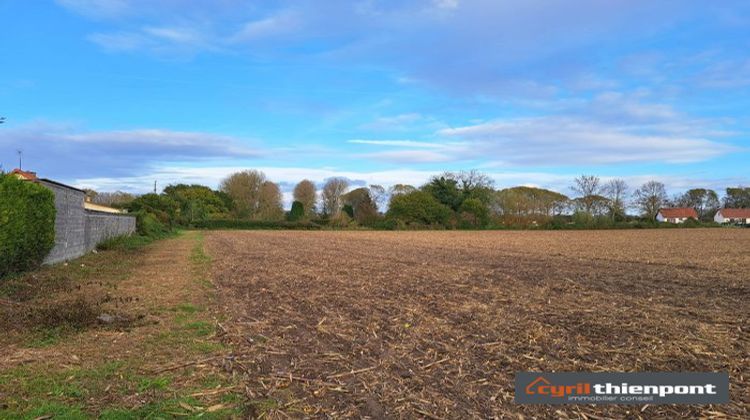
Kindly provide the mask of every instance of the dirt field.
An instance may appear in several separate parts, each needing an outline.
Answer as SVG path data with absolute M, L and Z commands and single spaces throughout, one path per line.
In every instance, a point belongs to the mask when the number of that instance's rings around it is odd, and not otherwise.
M 750 417 L 750 230 L 682 230 L 541 232 L 217 232 L 206 234 L 206 250 L 213 259 L 212 276 L 223 315 L 221 340 L 234 352 L 227 366 L 244 377 L 252 415 L 275 418 L 309 416 L 403 418 L 537 417 L 612 418 Z M 522 406 L 513 404 L 513 380 L 516 371 L 729 371 L 732 403 L 718 406 Z

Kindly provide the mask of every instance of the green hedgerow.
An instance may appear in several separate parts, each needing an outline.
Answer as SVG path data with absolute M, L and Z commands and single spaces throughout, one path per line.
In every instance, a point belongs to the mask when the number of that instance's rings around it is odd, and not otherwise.
M 40 264 L 54 245 L 55 233 L 55 221 L 56 211 L 54 201 L 54 195 L 52 191 L 35 183 L 21 180 L 12 175 L 0 174 L 0 277 L 12 273 L 27 270 Z

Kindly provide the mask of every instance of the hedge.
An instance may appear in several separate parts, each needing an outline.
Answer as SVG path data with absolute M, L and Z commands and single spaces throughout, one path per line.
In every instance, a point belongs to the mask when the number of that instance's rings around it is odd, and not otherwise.
M 0 174 L 0 277 L 13 273 L 27 270 L 39 265 L 54 246 L 56 212 L 54 202 L 54 195 L 52 191 L 38 184 L 21 180 L 11 175 Z
M 265 221 L 239 220 L 219 219 L 221 220 L 209 220 L 194 222 L 193 227 L 200 229 L 229 229 L 252 230 L 268 229 L 271 230 L 295 229 L 302 230 L 317 230 L 321 229 L 321 225 L 312 222 L 302 221 L 293 222 L 281 221 Z

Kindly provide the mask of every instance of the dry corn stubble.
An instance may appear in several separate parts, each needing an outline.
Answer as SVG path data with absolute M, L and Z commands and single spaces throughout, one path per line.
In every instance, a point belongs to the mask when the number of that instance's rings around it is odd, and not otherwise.
M 206 238 L 220 301 L 229 319 L 224 325 L 235 356 L 233 369 L 244 376 L 254 414 L 280 418 L 286 415 L 455 418 L 524 416 L 665 418 L 726 415 L 731 418 L 749 417 L 748 376 L 750 293 L 750 230 L 688 229 L 643 231 L 506 232 L 215 232 Z M 513 404 L 513 379 L 516 371 L 729 371 L 731 379 L 731 404 L 718 406 L 525 406 Z

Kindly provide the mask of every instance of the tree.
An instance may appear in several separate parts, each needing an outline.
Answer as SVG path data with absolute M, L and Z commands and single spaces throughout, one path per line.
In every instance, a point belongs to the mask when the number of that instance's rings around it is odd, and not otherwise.
M 714 191 L 710 189 L 695 188 L 689 190 L 677 197 L 675 201 L 678 206 L 683 207 L 689 207 L 695 209 L 699 216 L 700 220 L 709 221 L 711 220 L 715 212 L 719 209 L 720 205 L 718 194 Z
M 459 186 L 464 196 L 464 200 L 471 198 L 479 199 L 482 203 L 487 204 L 491 201 L 491 197 L 493 190 L 494 181 L 487 175 L 474 169 L 467 171 L 462 171 L 454 175 L 459 182 Z
M 98 192 L 92 197 L 92 202 L 103 205 L 120 208 L 125 206 L 136 198 L 134 195 L 126 192 L 118 191 L 113 192 Z
M 750 208 L 750 188 L 746 188 L 740 187 L 733 188 L 729 187 L 731 188 L 726 188 L 726 194 L 724 198 L 724 208 Z
M 459 188 L 458 181 L 452 173 L 445 173 L 443 175 L 432 177 L 429 182 L 422 187 L 423 191 L 428 193 L 433 196 L 436 200 L 454 211 L 457 211 L 463 200 L 463 194 Z
M 265 181 L 261 186 L 258 201 L 258 209 L 255 218 L 259 220 L 271 220 L 275 221 L 283 219 L 284 212 L 283 209 L 283 197 L 279 187 L 277 184 L 270 181 Z
M 650 219 L 654 219 L 660 208 L 664 206 L 668 199 L 665 186 L 663 183 L 654 180 L 647 182 L 635 191 L 633 195 L 635 204 L 640 210 L 643 217 Z
M 236 217 L 244 218 L 255 216 L 258 210 L 262 184 L 266 181 L 266 177 L 263 172 L 255 170 L 244 170 L 230 175 L 221 182 L 220 189 L 231 197 L 234 204 L 232 209 Z
M 458 172 L 446 172 L 438 176 L 432 177 L 429 182 L 422 187 L 423 190 L 431 194 L 440 202 L 455 211 L 458 212 L 464 200 L 471 198 L 476 198 L 486 205 L 490 203 L 492 196 L 492 187 L 493 181 L 486 175 L 475 170 Z
M 576 199 L 580 206 L 580 210 L 590 215 L 594 215 L 595 206 L 598 205 L 601 194 L 600 178 L 593 175 L 582 175 L 574 180 L 574 185 L 570 188 L 579 195 L 581 196 Z
M 613 220 L 623 220 L 625 215 L 627 205 L 626 202 L 626 198 L 628 187 L 626 182 L 621 179 L 612 179 L 605 184 L 602 189 L 602 193 L 609 201 L 609 214 Z
M 152 215 L 159 223 L 165 226 L 165 229 L 171 229 L 177 222 L 177 217 L 180 210 L 179 203 L 167 195 L 163 194 L 148 193 L 140 196 L 127 205 L 127 208 L 130 213 L 139 213 Z
M 382 185 L 373 184 L 369 186 L 370 195 L 374 203 L 378 209 L 383 209 L 388 201 L 388 192 Z
M 367 188 L 357 188 L 343 195 L 342 200 L 344 207 L 348 215 L 356 220 L 360 225 L 369 225 L 375 222 L 378 217 L 378 210 L 376 205 L 370 194 L 370 190 Z
M 486 205 L 478 198 L 469 198 L 464 200 L 459 210 L 459 216 L 462 227 L 475 228 L 479 228 L 487 226 L 489 223 L 489 211 Z
M 391 200 L 398 195 L 407 194 L 413 192 L 417 190 L 417 188 L 411 185 L 405 184 L 395 184 L 388 189 L 389 196 L 388 202 L 390 207 Z
M 180 211 L 177 222 L 184 225 L 207 219 L 211 215 L 225 212 L 228 210 L 223 201 L 213 190 L 205 186 L 195 184 L 191 185 L 184 184 L 168 185 L 164 190 L 164 193 L 178 203 Z
M 387 215 L 388 218 L 404 224 L 431 225 L 447 225 L 451 216 L 451 209 L 442 204 L 432 195 L 423 191 L 412 191 L 414 192 L 403 194 L 399 194 L 391 198 L 391 203 Z
M 545 189 L 530 187 L 520 186 L 497 191 L 494 195 L 493 202 L 491 207 L 495 215 L 503 219 L 504 224 L 527 224 L 531 222 L 543 222 L 554 216 L 560 215 L 568 206 L 569 198 L 557 192 Z
M 598 217 L 607 214 L 613 206 L 608 198 L 600 195 L 588 195 L 588 196 L 576 198 L 572 202 L 575 213 L 583 213 L 588 216 Z
M 323 213 L 329 217 L 334 217 L 338 216 L 342 206 L 342 197 L 349 185 L 348 181 L 343 178 L 330 178 L 324 185 L 321 195 L 322 207 Z
M 317 197 L 315 184 L 311 180 L 304 179 L 295 186 L 293 193 L 293 199 L 301 203 L 305 212 L 303 216 L 309 218 L 314 216 L 315 212 Z
M 304 206 L 300 201 L 295 200 L 292 204 L 291 209 L 288 215 L 288 221 L 298 221 L 305 217 L 305 213 Z

